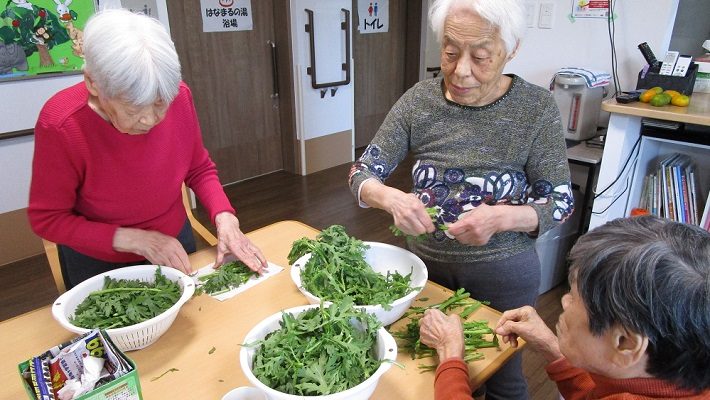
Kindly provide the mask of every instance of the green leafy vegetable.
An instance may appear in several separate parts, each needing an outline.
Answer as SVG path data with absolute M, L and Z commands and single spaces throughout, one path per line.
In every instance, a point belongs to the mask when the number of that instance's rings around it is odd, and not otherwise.
M 208 354 L 210 354 L 210 355 L 214 353 L 216 350 L 216 349 L 217 348 L 213 347 L 209 350 Z
M 448 228 L 439 218 L 439 207 L 429 207 L 425 208 L 426 211 L 434 224 L 435 228 L 439 230 L 447 230 Z M 417 236 L 409 235 L 406 234 L 394 224 L 393 224 L 388 227 L 394 236 L 399 236 L 412 237 L 418 240 L 423 240 L 427 237 L 427 233 L 424 233 Z
M 156 377 L 151 378 L 151 382 L 159 379 L 170 372 L 176 372 L 180 370 L 176 368 L 171 368 L 167 370 L 160 375 Z
M 463 309 L 459 314 L 464 321 L 469 316 L 483 304 L 488 304 L 488 302 L 481 302 L 470 298 L 470 294 L 463 289 L 459 289 L 444 302 L 424 307 L 411 307 L 407 314 L 412 317 L 404 330 L 392 333 L 393 337 L 399 339 L 399 348 L 408 351 L 413 359 L 433 357 L 436 355 L 436 350 L 427 346 L 420 341 L 420 320 L 427 308 L 435 308 L 447 314 L 456 309 Z M 483 359 L 484 355 L 477 349 L 492 347 L 500 347 L 497 337 L 486 321 L 468 321 L 463 323 L 464 333 L 464 344 L 465 350 L 464 361 L 473 361 Z M 419 369 L 423 371 L 432 371 L 436 369 L 436 365 L 420 365 Z
M 255 353 L 252 368 L 254 374 L 262 383 L 280 392 L 303 396 L 326 395 L 344 391 L 361 383 L 373 374 L 381 364 L 375 355 L 377 334 L 380 325 L 375 317 L 353 307 L 352 299 L 346 298 L 326 308 L 321 302 L 320 307 L 309 309 L 296 316 L 284 312 L 280 322 L 281 328 L 269 334 L 261 341 L 245 345 L 251 347 L 258 347 Z
M 178 284 L 170 280 L 162 274 L 160 268 L 156 268 L 154 282 L 144 282 L 139 280 L 115 279 L 106 276 L 102 290 L 91 292 L 77 307 L 73 317 L 69 318 L 70 322 L 77 326 L 88 329 L 99 328 L 103 329 L 118 328 L 133 325 L 152 318 L 162 313 L 176 303 L 181 295 L 181 290 Z
M 367 263 L 364 256 L 368 247 L 361 241 L 349 236 L 341 225 L 332 225 L 320 233 L 315 240 L 304 238 L 295 241 L 287 258 L 291 265 L 303 255 L 311 253 L 311 257 L 301 269 L 301 283 L 304 289 L 325 301 L 339 301 L 346 297 L 352 297 L 356 305 L 371 305 L 380 304 L 387 310 L 391 309 L 391 303 L 416 289 L 411 287 L 411 274 L 403 275 L 397 272 L 389 273 L 385 276 L 374 271 Z
M 240 261 L 234 261 L 223 265 L 213 273 L 201 276 L 198 278 L 203 284 L 197 287 L 195 295 L 200 295 L 203 293 L 214 295 L 226 292 L 232 289 L 236 288 L 245 283 L 253 276 L 258 276 L 258 273 L 248 268 L 245 264 Z

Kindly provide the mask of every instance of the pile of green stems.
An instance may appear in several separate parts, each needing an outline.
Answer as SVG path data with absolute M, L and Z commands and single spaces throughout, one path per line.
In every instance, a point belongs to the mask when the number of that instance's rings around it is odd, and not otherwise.
M 436 350 L 420 342 L 419 334 L 420 320 L 427 309 L 435 308 L 449 315 L 455 309 L 462 309 L 458 314 L 464 321 L 484 303 L 470 298 L 470 294 L 463 289 L 459 289 L 444 302 L 424 307 L 412 307 L 405 315 L 412 318 L 403 331 L 395 332 L 391 334 L 400 341 L 399 345 L 400 349 L 408 351 L 413 359 L 429 358 L 436 356 Z M 497 337 L 486 321 L 468 321 L 463 323 L 464 347 L 464 361 L 469 362 L 483 359 L 484 355 L 477 350 L 483 348 L 500 347 Z M 431 371 L 436 369 L 436 365 L 420 365 L 419 369 L 423 371 Z M 491 340 L 486 339 L 483 335 L 493 335 Z

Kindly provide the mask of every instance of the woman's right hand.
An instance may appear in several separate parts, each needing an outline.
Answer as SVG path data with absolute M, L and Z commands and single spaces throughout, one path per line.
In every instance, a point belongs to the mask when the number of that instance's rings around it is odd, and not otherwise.
M 189 261 L 188 256 L 181 243 L 175 238 L 156 231 L 150 231 L 139 229 L 121 227 L 117 229 L 113 239 L 113 246 L 114 250 L 122 252 L 129 252 L 143 256 L 147 261 L 153 264 L 167 266 L 177 269 L 184 273 L 189 274 L 193 272 Z
M 430 233 L 435 231 L 435 227 L 421 200 L 411 193 L 406 193 L 398 189 L 387 186 L 374 179 L 369 179 L 363 183 L 360 192 L 361 200 L 371 207 L 375 207 L 386 211 L 392 215 L 394 220 L 394 225 L 398 227 L 404 234 L 416 236 L 425 233 Z
M 424 233 L 430 233 L 435 231 L 435 227 L 421 200 L 411 193 L 405 193 L 395 189 L 399 193 L 390 197 L 389 207 L 387 209 L 393 217 L 395 225 L 405 234 L 410 235 L 417 236 Z
M 420 321 L 420 339 L 422 343 L 436 350 L 439 358 L 439 362 L 443 362 L 448 359 L 453 358 L 463 358 L 464 354 L 464 345 L 463 330 L 461 318 L 457 314 L 447 315 L 437 309 L 427 309 L 423 317 Z

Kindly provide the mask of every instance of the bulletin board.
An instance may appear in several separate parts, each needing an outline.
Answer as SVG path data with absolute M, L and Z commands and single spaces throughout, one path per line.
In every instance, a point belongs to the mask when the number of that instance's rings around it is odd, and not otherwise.
M 95 0 L 0 0 L 0 81 L 31 78 L 46 74 L 79 73 L 83 65 L 83 29 L 88 18 L 96 12 Z

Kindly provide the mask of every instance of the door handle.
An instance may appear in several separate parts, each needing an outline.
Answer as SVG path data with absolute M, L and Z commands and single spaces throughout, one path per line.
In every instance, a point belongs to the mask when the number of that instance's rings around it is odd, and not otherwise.
M 311 75 L 311 85 L 313 89 L 319 89 L 329 87 L 344 85 L 348 85 L 350 82 L 350 39 L 350 11 L 346 9 L 340 9 L 345 15 L 345 21 L 341 23 L 341 29 L 345 31 L 345 45 L 346 47 L 345 62 L 341 64 L 346 76 L 344 80 L 331 82 L 317 83 L 316 64 L 315 39 L 315 35 L 313 11 L 309 9 L 304 9 L 308 15 L 308 24 L 305 25 L 305 29 L 309 34 L 310 56 L 310 65 L 307 69 L 307 74 Z
M 278 69 L 276 43 L 270 40 L 267 40 L 267 44 L 271 46 L 272 70 L 272 90 L 271 99 L 278 99 L 279 95 Z

